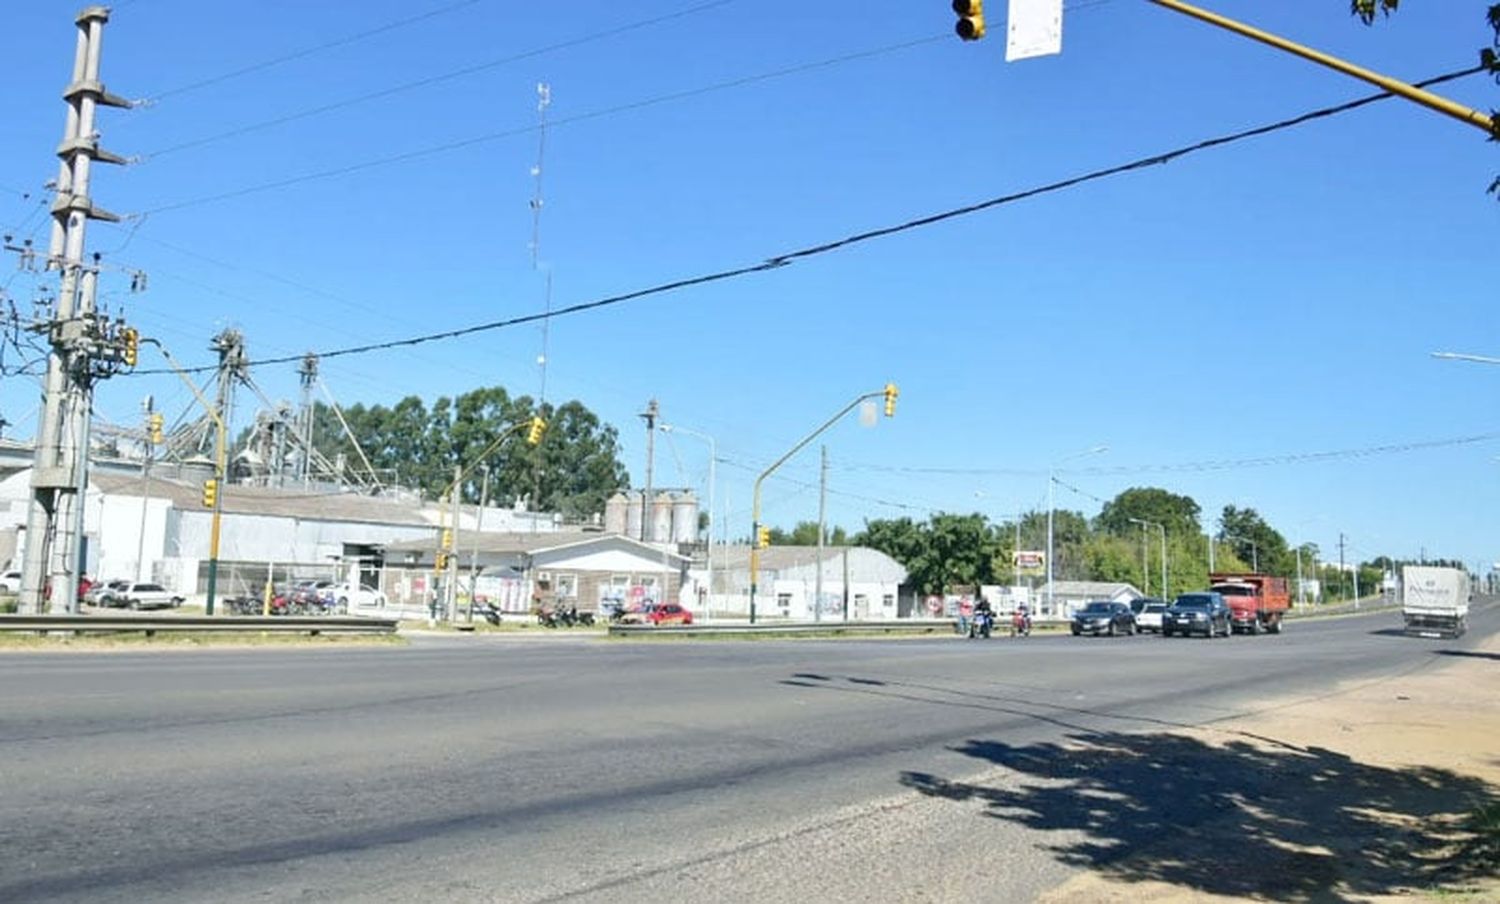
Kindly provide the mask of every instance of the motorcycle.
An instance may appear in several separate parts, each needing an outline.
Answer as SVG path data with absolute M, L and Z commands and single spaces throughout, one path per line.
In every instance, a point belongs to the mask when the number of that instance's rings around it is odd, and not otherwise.
M 1018 610 L 1013 615 L 1010 632 L 1011 637 L 1022 636 L 1029 636 L 1031 631 L 1032 623 L 1030 615 L 1022 611 Z
M 975 611 L 969 623 L 969 638 L 983 637 L 987 639 L 991 637 L 994 619 L 993 613 L 985 610 Z
M 500 610 L 492 603 L 486 602 L 473 607 L 473 613 L 481 617 L 490 624 L 496 626 L 501 625 L 501 615 Z

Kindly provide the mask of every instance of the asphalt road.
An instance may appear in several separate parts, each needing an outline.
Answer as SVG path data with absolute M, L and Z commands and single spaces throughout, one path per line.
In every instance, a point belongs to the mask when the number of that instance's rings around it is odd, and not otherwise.
M 653 901 L 1026 900 L 1080 868 L 1058 849 L 1086 832 L 1073 825 L 1050 832 L 932 790 L 997 767 L 985 749 L 1049 751 L 1065 737 L 1219 722 L 1289 695 L 1318 696 L 1340 680 L 1390 680 L 1446 661 L 1438 652 L 1466 649 L 1500 628 L 1500 605 L 1476 603 L 1467 638 L 1441 642 L 1397 637 L 1395 613 L 1291 623 L 1285 635 L 1220 639 L 1079 638 L 680 642 L 478 637 L 418 640 L 408 647 L 0 654 L 5 701 L 0 711 L 0 901 Z

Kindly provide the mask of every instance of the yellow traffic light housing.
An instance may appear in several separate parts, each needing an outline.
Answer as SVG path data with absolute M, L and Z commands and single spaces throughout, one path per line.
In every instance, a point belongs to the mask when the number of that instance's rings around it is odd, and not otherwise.
M 446 571 L 448 566 L 448 553 L 439 550 L 435 557 L 435 570 L 439 572 Z
M 149 440 L 152 445 L 160 445 L 164 440 L 163 427 L 164 429 L 164 416 L 158 413 L 150 415 L 148 422 L 148 426 Z
M 952 5 L 954 12 L 958 14 L 959 18 L 955 26 L 955 30 L 959 37 L 966 41 L 974 41 L 983 38 L 985 34 L 985 25 L 982 0 L 953 0 Z
M 202 491 L 202 499 L 204 507 L 212 509 L 216 506 L 218 485 L 217 480 L 212 477 L 204 481 Z
M 531 420 L 528 431 L 527 438 L 528 445 L 536 446 L 541 442 L 546 426 L 546 421 L 539 416 L 534 416 Z
M 441 547 L 445 550 L 451 550 L 453 547 L 453 533 L 451 528 L 444 527 L 441 533 Z
M 896 403 L 899 393 L 897 386 L 893 383 L 887 383 L 884 389 L 884 416 L 889 417 L 894 417 Z
M 771 535 L 769 527 L 763 526 L 758 528 L 757 539 L 757 543 L 760 548 L 768 548 L 771 544 Z
M 135 328 L 126 327 L 121 331 L 122 346 L 122 358 L 125 365 L 132 368 L 136 366 L 138 358 L 139 340 L 139 333 Z

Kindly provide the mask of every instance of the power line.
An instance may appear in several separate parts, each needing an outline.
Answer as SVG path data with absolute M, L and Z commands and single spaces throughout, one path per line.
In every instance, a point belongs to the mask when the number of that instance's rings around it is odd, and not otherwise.
M 463 7 L 474 5 L 482 0 L 458 0 L 445 6 L 306 48 L 259 62 L 191 83 L 156 93 L 138 104 L 151 106 L 165 98 L 197 90 L 317 54 L 327 50 L 351 44 L 452 12 Z
M 142 160 L 150 160 L 183 150 L 194 148 L 371 101 L 388 97 L 471 75 L 520 61 L 595 42 L 725 5 L 736 0 L 711 0 L 684 9 L 510 55 L 419 79 L 250 124 L 177 144 L 143 155 Z
M 556 309 L 400 339 L 370 343 L 317 353 L 324 359 L 413 346 L 536 322 L 543 319 L 580 313 L 692 287 L 711 284 L 784 267 L 796 261 L 1034 197 L 1064 190 L 1097 180 L 1169 162 L 1192 153 L 1276 132 L 1354 109 L 1391 97 L 1390 92 L 1381 92 L 1276 122 L 1219 136 L 1125 163 L 957 208 L 797 250 L 782 253 L 755 264 L 680 279 Z M 1482 65 L 1417 82 L 1419 88 L 1486 71 Z M 301 355 L 250 362 L 250 366 L 300 361 Z M 215 368 L 206 366 L 188 372 L 206 372 Z M 165 371 L 136 371 L 136 373 L 160 373 Z
M 527 125 L 489 133 L 328 169 L 172 203 L 145 211 L 147 215 L 203 205 L 404 162 L 507 138 L 530 134 L 538 130 L 538 125 Z M 672 102 L 886 54 L 948 39 L 950 35 L 938 35 L 903 42 L 683 90 L 560 118 L 549 120 L 549 126 L 569 125 Z
M 1347 449 L 1284 454 L 1249 458 L 1214 460 L 1168 464 L 1079 468 L 1069 472 L 1093 476 L 1114 476 L 1156 473 L 1171 473 L 1234 470 L 1290 464 L 1342 460 L 1480 443 L 1500 440 L 1500 433 L 1485 433 L 1476 435 Z M 1047 474 L 1046 470 L 978 468 L 908 467 L 848 463 L 843 469 L 895 473 L 968 476 L 1000 476 L 1041 477 Z

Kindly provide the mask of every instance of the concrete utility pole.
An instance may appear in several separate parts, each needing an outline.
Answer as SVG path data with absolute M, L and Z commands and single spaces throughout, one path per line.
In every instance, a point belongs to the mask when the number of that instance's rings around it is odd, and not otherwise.
M 1344 576 L 1345 560 L 1344 556 L 1345 536 L 1341 531 L 1339 537 L 1339 564 L 1340 578 L 1341 586 L 1344 582 Z
M 657 400 L 653 398 L 648 402 L 647 409 L 639 415 L 646 421 L 647 445 L 645 476 L 641 513 L 641 528 L 640 539 L 644 542 L 652 542 L 651 529 L 654 520 L 651 515 L 652 503 L 652 486 L 654 455 L 654 436 L 656 429 L 656 423 L 660 413 Z
M 60 270 L 61 282 L 53 318 L 45 327 L 51 347 L 45 379 L 34 457 L 19 608 L 22 613 L 41 613 L 49 584 L 52 612 L 74 611 L 78 581 L 83 565 L 83 513 L 93 380 L 109 373 L 100 367 L 112 360 L 135 361 L 134 332 L 128 354 L 123 349 L 124 327 L 118 324 L 113 338 L 105 332 L 108 325 L 95 315 L 98 267 L 85 265 L 85 229 L 90 218 L 118 223 L 119 217 L 93 205 L 88 188 L 93 161 L 121 164 L 125 159 L 99 148 L 95 117 L 98 105 L 129 108 L 129 102 L 106 91 L 99 77 L 103 27 L 110 15 L 106 6 L 89 6 L 76 17 L 77 40 L 71 81 L 63 94 L 68 108 L 63 138 L 57 150 L 60 161 L 46 269 Z
M 817 561 L 815 587 L 814 620 L 821 621 L 821 604 L 823 596 L 823 563 L 825 538 L 826 487 L 828 468 L 827 445 L 821 445 L 821 459 L 819 493 L 819 507 L 817 537 Z
M 299 464 L 299 478 L 305 488 L 310 481 L 314 417 L 314 408 L 312 398 L 312 390 L 317 379 L 319 359 L 315 354 L 309 353 L 304 356 L 298 370 L 302 393 L 299 430 L 302 449 Z

